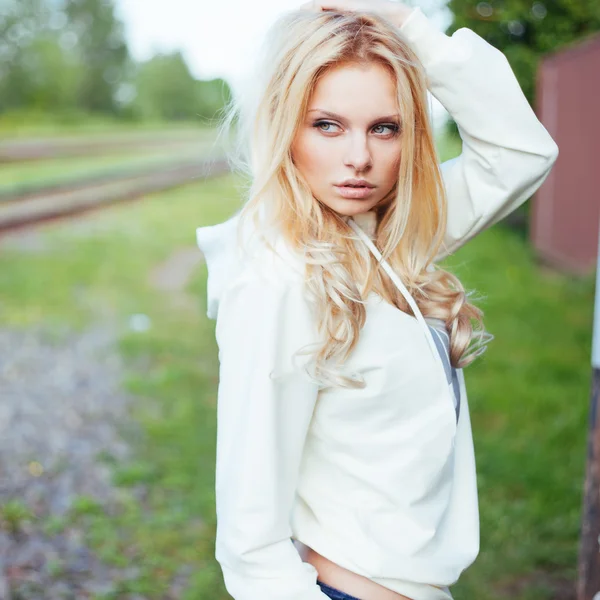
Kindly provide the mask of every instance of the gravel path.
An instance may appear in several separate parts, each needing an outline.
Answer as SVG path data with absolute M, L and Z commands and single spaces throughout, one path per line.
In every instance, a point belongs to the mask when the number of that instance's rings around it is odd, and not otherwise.
M 186 287 L 194 272 L 200 264 L 204 262 L 204 256 L 197 246 L 181 248 L 169 256 L 166 260 L 159 264 L 150 272 L 149 281 L 153 288 L 160 290 L 168 295 L 170 303 L 173 309 L 197 309 L 197 298 L 187 293 Z
M 113 568 L 102 564 L 84 542 L 84 532 L 71 524 L 59 534 L 48 535 L 43 527 L 52 519 L 66 515 L 76 497 L 83 495 L 93 498 L 109 511 L 116 505 L 120 492 L 111 485 L 109 466 L 98 459 L 99 454 L 108 453 L 118 461 L 128 458 L 129 450 L 123 439 L 136 432 L 127 415 L 132 399 L 120 389 L 122 365 L 115 348 L 116 332 L 109 326 L 97 326 L 82 332 L 50 336 L 42 331 L 0 330 L 0 501 L 4 516 L 0 530 L 0 600 L 47 600 L 91 598 L 112 591 L 113 582 L 136 575 L 133 571 Z M 35 516 L 11 526 L 11 506 L 25 506 Z

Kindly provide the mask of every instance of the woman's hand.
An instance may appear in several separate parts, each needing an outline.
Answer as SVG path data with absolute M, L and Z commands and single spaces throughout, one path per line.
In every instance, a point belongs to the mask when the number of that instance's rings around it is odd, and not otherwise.
M 309 0 L 298 7 L 302 9 L 313 10 L 319 12 L 328 10 L 332 10 L 341 12 L 348 11 L 370 11 L 378 14 L 386 18 L 397 26 L 400 27 L 414 8 L 403 3 L 389 0 Z

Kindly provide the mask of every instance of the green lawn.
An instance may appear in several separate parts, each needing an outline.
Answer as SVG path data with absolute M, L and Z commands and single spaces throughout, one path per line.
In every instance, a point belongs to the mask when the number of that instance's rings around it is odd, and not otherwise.
M 120 134 L 129 132 L 137 134 L 168 130 L 174 133 L 196 129 L 200 131 L 210 125 L 206 121 L 199 118 L 195 120 L 177 122 L 173 121 L 129 121 L 100 115 L 80 113 L 73 111 L 68 111 L 62 114 L 53 114 L 46 111 L 16 110 L 0 114 L 0 138 L 48 137 L 63 136 L 76 136 L 94 134 Z
M 128 362 L 127 389 L 140 396 L 134 413 L 147 435 L 137 442 L 137 459 L 130 465 L 115 465 L 115 478 L 125 489 L 138 483 L 148 487 L 146 506 L 125 497 L 118 517 L 80 508 L 71 517 L 85 522 L 91 543 L 107 561 L 140 566 L 140 578 L 121 587 L 114 599 L 132 590 L 148 598 L 161 598 L 166 584 L 182 564 L 190 564 L 194 573 L 184 600 L 227 599 L 213 555 L 214 531 L 214 457 L 217 360 L 213 323 L 205 318 L 205 266 L 199 267 L 187 289 L 197 301 L 190 309 L 173 310 L 167 296 L 149 287 L 148 272 L 180 247 L 194 245 L 195 226 L 218 222 L 236 210 L 239 180 L 231 175 L 150 197 L 97 215 L 85 229 L 67 223 L 46 232 L 47 252 L 37 254 L 4 249 L 0 255 L 0 319 L 22 327 L 43 322 L 51 333 L 65 323 L 80 327 L 102 315 L 122 323 L 121 349 Z M 487 329 L 497 336 L 484 356 L 465 370 L 474 429 L 481 511 L 481 554 L 453 589 L 456 600 L 547 600 L 564 597 L 555 588 L 575 579 L 589 398 L 591 333 L 594 284 L 592 277 L 581 280 L 540 271 L 524 238 L 499 226 L 485 232 L 447 261 L 465 284 L 482 295 Z M 134 313 L 148 314 L 153 325 L 144 334 L 127 331 L 127 318 Z

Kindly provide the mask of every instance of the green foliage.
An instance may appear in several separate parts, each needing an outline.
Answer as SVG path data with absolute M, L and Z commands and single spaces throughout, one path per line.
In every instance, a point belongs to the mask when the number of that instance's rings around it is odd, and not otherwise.
M 137 120 L 211 120 L 229 98 L 231 92 L 224 80 L 199 81 L 190 72 L 188 66 L 180 53 L 159 55 L 140 65 L 135 64 L 129 54 L 123 25 L 116 16 L 113 0 L 1 0 L 0 8 L 0 114 L 28 111 L 55 114 L 60 120 L 78 119 L 83 115 L 102 115 Z
M 113 4 L 104 0 L 62 0 L 56 3 L 49 0 L 7 0 L 0 15 L 0 54 L 4 59 L 0 68 L 0 111 L 27 106 L 34 109 L 75 109 L 111 113 L 117 112 L 117 92 L 124 79 L 128 62 L 128 54 L 122 25 L 115 16 Z
M 80 495 L 73 500 L 73 503 L 70 511 L 72 516 L 76 517 L 103 514 L 103 507 L 93 498 L 86 495 Z
M 211 119 L 231 94 L 229 88 L 223 80 L 199 81 L 194 78 L 180 51 L 169 54 L 159 54 L 139 66 L 135 81 L 135 86 L 137 94 L 132 106 L 133 114 L 143 119 L 181 120 L 198 118 Z
M 20 532 L 24 525 L 34 517 L 33 513 L 24 503 L 19 500 L 11 500 L 0 506 L 0 523 L 5 530 L 11 534 L 14 535 Z
M 117 92 L 120 85 L 124 83 L 127 73 L 129 56 L 123 25 L 116 17 L 112 0 L 65 0 L 64 10 L 67 17 L 69 30 L 76 36 L 76 50 L 80 61 L 85 68 L 80 81 L 78 104 L 89 111 L 106 112 L 117 112 Z

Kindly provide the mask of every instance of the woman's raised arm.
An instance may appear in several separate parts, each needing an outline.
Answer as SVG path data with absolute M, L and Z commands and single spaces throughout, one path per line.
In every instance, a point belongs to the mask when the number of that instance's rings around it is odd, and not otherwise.
M 524 202 L 542 185 L 558 155 L 558 146 L 536 116 L 523 93 L 505 55 L 468 28 L 461 28 L 449 36 L 439 30 L 417 6 L 398 28 L 419 58 L 427 72 L 429 89 L 456 121 L 463 144 L 462 153 L 457 157 L 442 163 L 441 167 L 448 199 L 448 216 L 444 245 L 436 260 L 443 258 L 457 249 L 478 233 L 506 216 Z
M 273 600 L 285 597 L 290 600 L 328 600 L 316 583 L 317 573 L 312 565 L 303 562 L 291 539 L 290 517 L 304 444 L 319 389 L 308 377 L 293 373 L 292 356 L 295 350 L 312 341 L 313 326 L 309 310 L 298 283 L 257 277 L 249 270 L 230 286 L 220 299 L 217 318 L 216 336 L 219 347 L 220 373 L 217 420 L 216 498 L 217 526 L 215 556 L 221 566 L 227 591 L 237 600 Z

